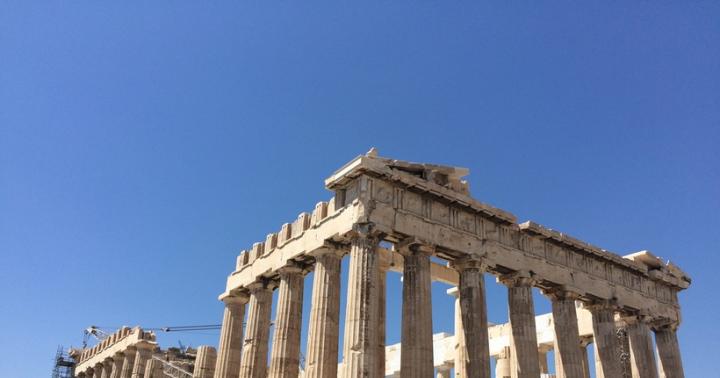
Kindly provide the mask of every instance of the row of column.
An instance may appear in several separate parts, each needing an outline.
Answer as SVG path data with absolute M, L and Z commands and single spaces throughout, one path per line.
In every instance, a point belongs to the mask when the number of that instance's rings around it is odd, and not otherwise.
M 125 351 L 105 360 L 82 372 L 79 372 L 75 375 L 80 378 L 152 378 L 152 374 L 147 373 L 147 364 L 151 357 L 154 345 L 137 344 L 139 345 L 128 347 Z
M 317 251 L 307 350 L 306 378 L 348 377 L 384 377 L 384 325 L 385 319 L 384 276 L 376 249 L 381 240 L 367 228 L 359 227 L 351 241 L 343 356 L 343 371 L 338 375 L 338 352 L 341 252 L 331 248 Z M 300 341 L 304 272 L 298 266 L 281 268 L 273 349 L 268 370 L 267 362 L 273 282 L 261 281 L 247 287 L 250 294 L 227 297 L 215 374 L 215 378 L 297 377 L 299 372 Z M 395 246 L 404 259 L 401 343 L 401 373 L 403 377 L 430 377 L 434 374 L 432 329 L 431 264 L 432 248 L 418 243 L 402 242 Z M 450 263 L 459 273 L 456 306 L 456 335 L 458 342 L 455 372 L 457 377 L 490 378 L 490 359 L 484 277 L 486 267 L 481 258 L 464 257 Z M 498 279 L 508 287 L 508 305 L 511 328 L 510 359 L 511 376 L 521 378 L 540 377 L 540 369 L 532 292 L 534 281 L 528 272 L 517 272 Z M 545 291 L 552 303 L 555 332 L 558 378 L 587 378 L 587 358 L 579 336 L 575 303 L 578 294 L 560 288 Z M 615 309 L 610 301 L 590 305 L 601 378 L 623 377 L 620 350 L 615 323 Z M 649 325 L 642 317 L 629 324 L 628 335 L 633 371 L 641 378 L 657 377 Z M 676 334 L 673 327 L 655 328 L 662 373 L 667 378 L 683 377 Z M 250 303 L 244 340 L 242 326 L 245 303 Z

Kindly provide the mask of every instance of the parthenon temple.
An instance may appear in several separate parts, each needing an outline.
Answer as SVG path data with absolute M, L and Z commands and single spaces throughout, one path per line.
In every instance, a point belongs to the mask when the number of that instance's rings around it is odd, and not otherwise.
M 374 149 L 350 161 L 325 180 L 325 187 L 334 193 L 332 200 L 317 203 L 311 213 L 304 213 L 240 253 L 220 298 L 225 307 L 217 352 L 210 377 L 221 378 L 301 377 L 308 378 L 416 377 L 521 378 L 589 378 L 593 369 L 595 377 L 684 378 L 677 333 L 681 319 L 678 292 L 689 287 L 691 280 L 680 268 L 645 251 L 621 256 L 531 221 L 519 223 L 514 215 L 471 198 L 466 177 L 470 172 L 464 168 L 402 161 L 380 157 Z M 402 302 L 392 304 L 402 307 L 400 344 L 386 345 L 386 276 L 389 271 L 402 273 Z M 440 281 L 453 287 L 446 293 L 454 299 L 454 333 L 433 333 L 431 283 Z M 492 274 L 507 290 L 507 302 L 486 301 L 485 277 Z M 532 288 L 538 288 L 550 301 L 552 313 L 536 314 Z M 509 322 L 495 325 L 488 322 L 488 305 L 507 308 Z M 305 289 L 312 289 L 308 327 L 303 331 L 303 298 Z M 348 276 L 341 275 L 341 261 L 348 258 Z M 304 277 L 313 271 L 312 288 L 306 288 Z M 107 377 L 154 377 L 113 373 Z M 277 290 L 276 313 L 272 314 L 273 291 Z M 345 310 L 341 320 L 341 297 L 346 291 Z M 304 331 L 307 335 L 303 361 L 301 339 Z M 548 369 L 550 351 L 555 371 Z M 595 360 L 589 362 L 589 347 Z

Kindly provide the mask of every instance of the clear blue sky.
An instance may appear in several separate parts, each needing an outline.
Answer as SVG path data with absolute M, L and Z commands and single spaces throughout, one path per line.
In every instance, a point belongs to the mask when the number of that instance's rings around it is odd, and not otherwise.
M 0 4 L 0 281 L 4 297 L 0 301 L 0 377 L 49 377 L 56 346 L 80 345 L 84 327 L 132 325 L 157 326 L 219 323 L 223 307 L 217 299 L 239 251 L 332 195 L 323 188 L 323 179 L 348 160 L 376 145 L 384 156 L 470 167 L 471 191 L 476 198 L 621 254 L 647 249 L 676 262 L 694 278 L 692 288 L 680 295 L 685 315 L 680 335 L 688 377 L 702 377 L 717 371 L 720 245 L 720 3 L 707 1 L 647 2 L 467 2 L 386 2 L 358 5 L 349 3 L 185 2 L 5 1 Z M 452 330 L 450 302 L 439 285 L 435 289 L 435 331 Z M 217 333 L 160 335 L 163 344 L 217 344 Z M 490 321 L 505 321 L 505 291 L 489 280 Z M 399 301 L 389 307 L 388 342 L 398 342 Z M 399 276 L 389 277 L 390 297 L 400 294 Z M 547 301 L 538 299 L 538 311 L 547 311 Z

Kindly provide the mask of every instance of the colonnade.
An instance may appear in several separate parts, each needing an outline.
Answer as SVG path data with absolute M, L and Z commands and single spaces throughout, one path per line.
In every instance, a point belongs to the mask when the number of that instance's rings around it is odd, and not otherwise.
M 384 271 L 377 249 L 382 238 L 368 228 L 358 227 L 349 240 L 349 247 L 326 248 L 310 253 L 315 259 L 311 313 L 308 332 L 306 378 L 353 377 L 384 377 L 384 300 Z M 279 270 L 279 277 L 271 280 L 264 277 L 241 291 L 224 296 L 225 308 L 215 378 L 297 377 L 299 373 L 301 319 L 304 275 L 308 270 L 299 263 L 291 263 Z M 543 287 L 543 292 L 551 301 L 554 324 L 557 377 L 582 378 L 588 377 L 587 342 L 579 337 L 575 302 L 581 299 L 592 315 L 593 333 L 597 359 L 597 375 L 607 378 L 624 376 L 617 321 L 620 317 L 627 322 L 627 337 L 633 378 L 684 377 L 675 325 L 658 323 L 650 316 L 629 312 L 610 300 L 588 300 L 569 287 Z M 436 248 L 411 239 L 395 243 L 395 249 L 403 258 L 403 287 L 401 347 L 401 376 L 406 377 L 446 377 L 450 369 L 436 369 L 433 364 L 431 260 Z M 456 377 L 489 378 L 491 374 L 484 276 L 488 271 L 483 258 L 468 255 L 453 259 L 449 265 L 458 273 L 455 331 L 458 343 L 454 368 Z M 498 281 L 508 287 L 508 308 L 511 327 L 511 339 L 507 364 L 512 378 L 539 378 L 543 366 L 537 341 L 532 288 L 538 284 L 530 271 L 499 274 Z M 340 260 L 349 248 L 349 260 L 342 368 L 338 372 L 340 280 Z M 279 291 L 272 352 L 267 365 L 272 295 L 274 288 Z M 656 366 L 652 334 L 654 330 L 659 360 L 659 372 Z M 248 308 L 247 328 L 243 336 L 242 321 L 246 304 Z

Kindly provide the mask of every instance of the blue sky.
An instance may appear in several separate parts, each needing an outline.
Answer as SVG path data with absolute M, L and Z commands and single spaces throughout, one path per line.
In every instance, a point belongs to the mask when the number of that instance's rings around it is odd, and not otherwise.
M 0 4 L 0 282 L 4 297 L 0 302 L 0 374 L 4 377 L 48 377 L 57 345 L 80 345 L 84 327 L 132 325 L 154 326 L 220 323 L 223 307 L 217 300 L 238 252 L 332 195 L 323 188 L 323 179 L 351 158 L 375 145 L 383 156 L 469 167 L 471 191 L 476 198 L 621 254 L 647 249 L 677 263 L 695 279 L 691 288 L 680 295 L 685 319 L 679 333 L 688 377 L 699 377 L 716 370 L 715 352 L 720 346 L 715 310 L 719 308 L 720 182 L 720 5 L 716 2 L 482 2 L 377 2 L 359 5 L 346 2 L 174 2 L 5 1 Z M 438 284 L 433 290 L 435 332 L 452 330 L 451 302 Z M 217 332 L 160 335 L 161 344 L 217 344 Z M 490 321 L 506 320 L 505 290 L 488 279 Z M 388 342 L 398 342 L 399 301 L 389 307 Z M 389 278 L 389 297 L 400 295 L 399 275 Z M 548 311 L 548 302 L 538 296 L 537 311 Z

